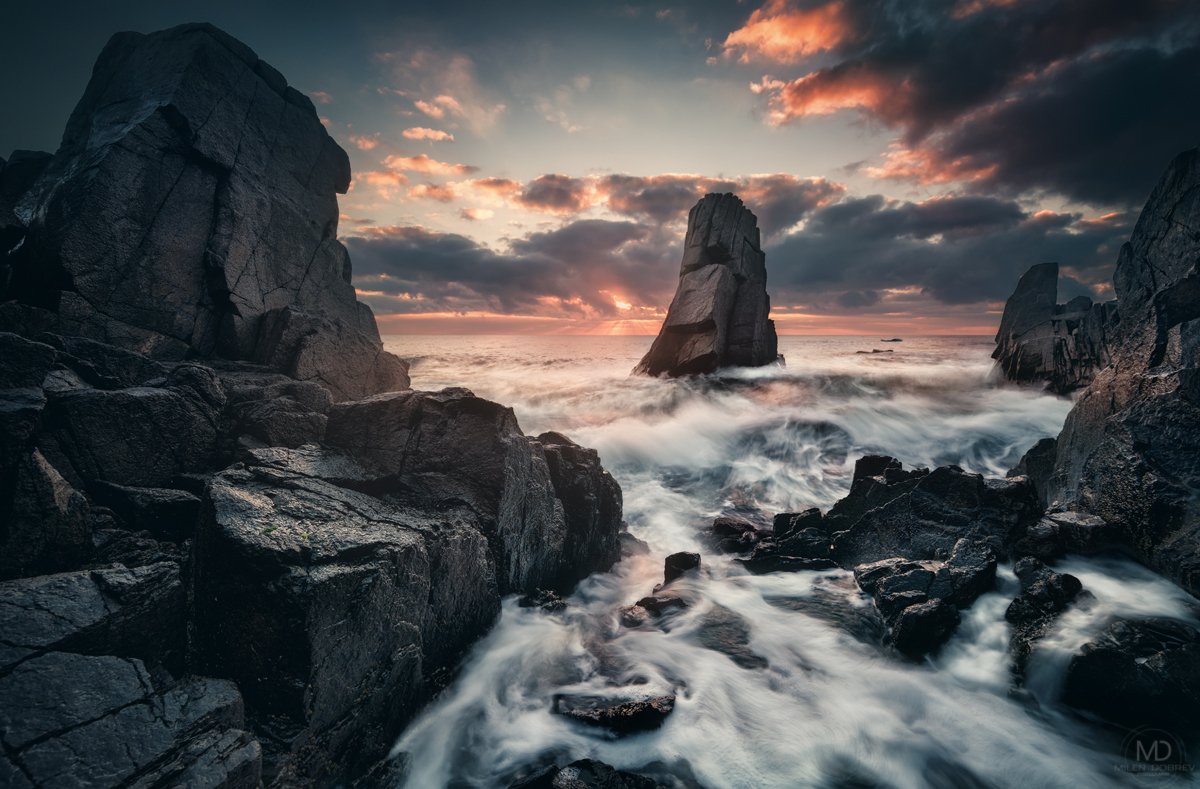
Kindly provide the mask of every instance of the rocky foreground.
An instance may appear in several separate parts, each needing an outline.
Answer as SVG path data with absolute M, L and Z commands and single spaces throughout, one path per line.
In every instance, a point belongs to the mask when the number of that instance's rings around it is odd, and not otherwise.
M 384 351 L 370 309 L 355 300 L 349 256 L 337 239 L 337 201 L 351 179 L 347 157 L 326 133 L 309 101 L 243 44 L 209 25 L 189 25 L 149 35 L 119 34 L 106 46 L 55 155 L 17 152 L 0 170 L 0 425 L 0 785 L 244 786 L 342 784 L 374 774 L 403 727 L 454 671 L 463 652 L 495 622 L 502 594 L 570 590 L 579 579 L 618 560 L 622 493 L 593 452 L 558 434 L 525 437 L 511 410 L 462 390 L 412 392 L 405 363 Z

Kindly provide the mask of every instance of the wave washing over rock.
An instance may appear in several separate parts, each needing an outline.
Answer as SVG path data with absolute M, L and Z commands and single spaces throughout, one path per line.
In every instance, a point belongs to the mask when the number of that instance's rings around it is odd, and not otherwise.
M 568 593 L 581 578 L 618 560 L 622 492 L 592 451 L 557 433 L 526 437 L 511 410 L 458 387 L 430 393 L 410 390 L 406 364 L 383 350 L 370 309 L 355 300 L 349 258 L 337 238 L 337 200 L 350 178 L 347 156 L 327 135 L 309 101 L 241 43 L 209 25 L 188 25 L 148 35 L 120 34 L 109 41 L 54 157 L 18 152 L 0 169 L 0 225 L 6 253 L 0 276 L 0 628 L 0 786 L 322 786 L 384 782 L 382 761 L 394 740 L 496 619 L 503 595 Z

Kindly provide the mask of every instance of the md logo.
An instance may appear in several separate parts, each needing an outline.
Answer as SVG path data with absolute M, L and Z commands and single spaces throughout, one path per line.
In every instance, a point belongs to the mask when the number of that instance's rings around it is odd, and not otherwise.
M 1193 772 L 1193 766 L 1187 761 L 1186 754 L 1182 741 L 1171 733 L 1161 729 L 1146 727 L 1132 732 L 1124 739 L 1122 753 L 1128 763 L 1116 765 L 1117 769 L 1125 772 L 1147 774 L 1184 774 Z

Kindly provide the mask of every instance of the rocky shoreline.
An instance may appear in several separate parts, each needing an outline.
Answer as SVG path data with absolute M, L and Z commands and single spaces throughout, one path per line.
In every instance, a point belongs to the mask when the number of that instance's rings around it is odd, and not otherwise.
M 622 492 L 591 451 L 558 434 L 525 437 L 511 410 L 461 389 L 412 392 L 404 362 L 383 351 L 370 309 L 355 300 L 348 255 L 336 238 L 337 196 L 350 182 L 346 154 L 328 137 L 309 101 L 237 40 L 208 25 L 189 25 L 149 35 L 119 34 L 106 47 L 55 156 L 20 153 L 0 169 L 5 248 L 0 331 L 0 624 L 0 783 L 11 787 L 54 784 L 69 776 L 104 785 L 237 787 L 345 784 L 376 772 L 402 728 L 453 672 L 460 657 L 495 622 L 503 594 L 561 592 L 618 560 Z

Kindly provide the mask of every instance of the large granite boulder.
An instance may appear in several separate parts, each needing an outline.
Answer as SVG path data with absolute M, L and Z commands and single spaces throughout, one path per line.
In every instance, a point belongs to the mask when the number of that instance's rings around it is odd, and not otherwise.
M 996 338 L 996 347 L 992 355 L 1001 373 L 1009 380 L 1027 383 L 1044 382 L 1048 390 L 1064 394 L 1086 386 L 1099 370 L 1110 362 L 1109 346 L 1118 324 L 1117 302 L 1094 303 L 1085 295 L 1057 305 L 1058 264 L 1051 262 L 1034 265 L 1020 279 L 1016 289 L 1007 302 Z
M 283 776 L 325 785 L 359 775 L 377 761 L 463 653 L 495 621 L 502 593 L 567 590 L 588 573 L 608 568 L 620 556 L 621 492 L 593 453 L 554 433 L 533 440 L 522 435 L 511 410 L 457 388 L 436 393 L 396 392 L 331 407 L 324 447 L 247 449 L 247 464 L 216 474 L 205 493 L 194 561 L 197 659 L 204 672 L 237 680 L 255 721 L 269 720 L 293 746 L 277 759 Z
M 176 683 L 156 676 L 138 659 L 50 652 L 24 662 L 0 677 L 0 736 L 0 785 L 11 787 L 72 786 L 125 786 L 146 789 L 163 786 L 200 786 L 218 789 L 253 789 L 261 784 L 261 753 L 259 743 L 245 730 L 242 700 L 235 685 L 227 681 L 188 676 Z
M 766 288 L 765 255 L 761 248 L 757 219 L 735 194 L 708 194 L 690 210 L 678 288 L 658 337 L 634 371 L 639 374 L 678 376 L 708 373 L 725 366 L 761 366 L 777 361 L 777 339 L 773 321 L 769 320 L 770 303 Z
M 1196 595 L 1200 593 L 1200 429 L 1200 270 L 1200 150 L 1194 149 L 1177 156 L 1151 194 L 1128 242 L 1122 247 L 1113 281 L 1121 310 L 1120 330 L 1111 344 L 1112 364 L 1100 371 L 1072 408 L 1057 442 L 1055 467 L 1046 494 L 1052 507 L 1090 511 L 1117 529 L 1134 554 Z
M 326 384 L 338 399 L 408 387 L 407 366 L 383 351 L 370 309 L 356 301 L 348 254 L 337 238 L 337 193 L 347 190 L 351 174 L 346 153 L 328 136 L 310 101 L 245 45 L 210 25 L 190 24 L 151 34 L 121 33 L 112 38 L 99 57 L 85 93 L 71 115 L 58 152 L 16 206 L 15 215 L 28 229 L 15 263 L 6 296 L 56 311 L 60 333 L 88 337 L 163 358 L 220 356 L 269 363 L 290 375 Z

